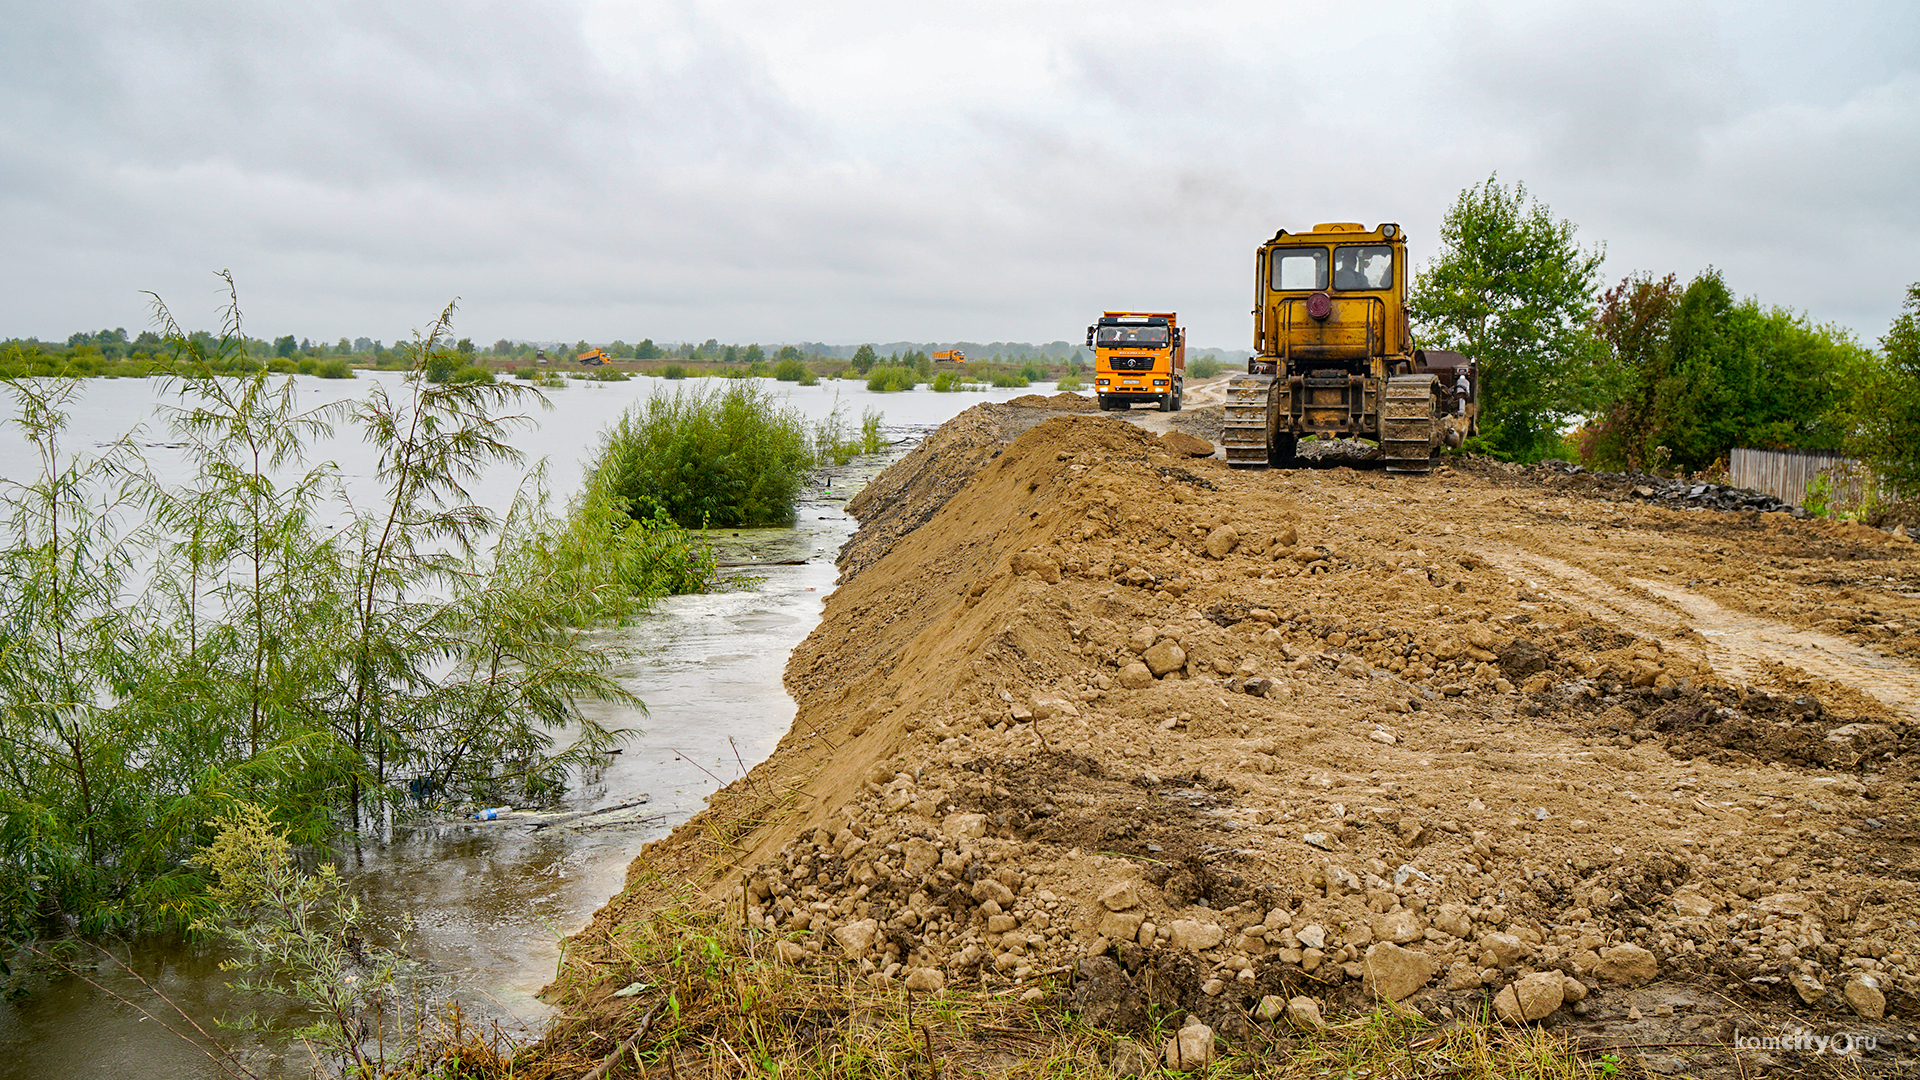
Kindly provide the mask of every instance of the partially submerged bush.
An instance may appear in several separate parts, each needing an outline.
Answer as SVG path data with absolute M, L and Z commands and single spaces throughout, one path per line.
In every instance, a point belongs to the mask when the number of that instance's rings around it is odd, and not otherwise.
M 779 381 L 798 382 L 802 380 L 808 372 L 805 366 L 797 359 L 788 358 L 778 362 L 773 369 L 775 379 Z
M 706 392 L 681 390 L 656 396 L 626 412 L 604 436 L 598 464 L 589 479 L 589 486 L 601 488 L 635 520 L 649 520 L 661 514 L 685 527 L 779 524 L 791 521 L 794 503 L 814 458 L 805 422 L 795 410 L 780 408 L 764 388 L 744 380 Z
M 682 380 L 688 377 L 688 370 L 683 364 L 666 364 L 660 372 L 661 377 L 671 380 Z
M 871 369 L 867 376 L 867 389 L 876 392 L 888 392 L 912 390 L 919 384 L 919 378 L 913 370 L 904 366 L 892 365 L 880 365 Z

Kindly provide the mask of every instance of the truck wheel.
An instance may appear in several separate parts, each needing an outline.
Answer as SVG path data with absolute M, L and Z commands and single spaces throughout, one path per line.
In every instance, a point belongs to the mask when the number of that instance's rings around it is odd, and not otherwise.
M 1171 399 L 1171 411 L 1180 411 L 1183 407 L 1183 387 L 1177 387 Z
M 1174 410 L 1174 400 L 1172 392 L 1160 396 L 1158 404 L 1160 411 L 1166 412 L 1170 412 Z

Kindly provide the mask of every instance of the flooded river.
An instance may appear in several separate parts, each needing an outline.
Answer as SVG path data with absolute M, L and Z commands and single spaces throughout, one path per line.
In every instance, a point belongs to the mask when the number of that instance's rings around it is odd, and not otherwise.
M 864 408 L 881 410 L 893 453 L 857 460 L 810 485 L 791 528 L 718 532 L 713 538 L 721 560 L 744 579 L 729 591 L 668 599 L 632 625 L 604 632 L 638 651 L 619 679 L 648 706 L 645 715 L 601 707 L 592 714 L 605 724 L 638 729 L 607 770 L 568 793 L 566 807 L 586 811 L 648 796 L 643 820 L 616 827 L 532 829 L 524 825 L 409 824 L 343 844 L 339 859 L 381 932 L 446 979 L 467 1011 L 530 1032 L 548 1013 L 534 995 L 553 975 L 561 941 L 620 887 L 627 863 L 642 843 L 694 814 L 710 793 L 771 753 L 793 718 L 794 707 L 781 682 L 789 651 L 815 627 L 836 576 L 834 555 L 856 526 L 843 510 L 845 500 L 908 444 L 969 405 L 1052 389 L 869 394 L 863 384 L 835 381 L 808 388 L 768 381 L 767 386 L 812 420 L 835 410 L 856 430 Z M 156 991 L 205 1026 L 260 1004 L 235 1000 L 211 950 L 175 943 L 112 946 L 139 976 L 102 961 L 89 977 L 54 980 L 32 996 L 0 1005 L 0 1078 L 216 1077 L 227 1075 L 199 1050 L 161 1025 L 184 1026 Z M 534 461 L 546 458 L 557 499 L 576 490 L 602 430 L 630 404 L 676 385 L 644 377 L 625 383 L 574 382 L 547 392 L 555 407 L 513 441 Z M 154 412 L 159 384 L 146 380 L 95 380 L 75 414 L 67 446 L 84 450 L 147 424 L 136 440 L 161 478 L 181 478 L 186 466 Z M 374 463 L 355 433 L 345 432 L 312 455 L 337 462 L 349 486 L 369 484 Z M 304 405 L 365 392 L 377 378 L 396 391 L 397 375 L 363 373 L 354 382 L 298 379 Z M 36 466 L 11 428 L 0 439 L 0 475 L 25 480 Z M 497 470 L 471 489 L 480 503 L 504 508 L 519 479 L 518 471 Z M 306 1076 L 306 1062 L 295 1055 L 271 1070 Z M 121 997 L 153 1011 L 151 1019 Z

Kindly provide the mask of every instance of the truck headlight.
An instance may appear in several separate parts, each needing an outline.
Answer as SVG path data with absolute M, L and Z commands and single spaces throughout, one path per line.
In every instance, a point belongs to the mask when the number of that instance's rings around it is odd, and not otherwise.
M 1106 378 L 1098 378 L 1096 381 L 1096 385 L 1105 386 L 1110 384 L 1110 379 Z

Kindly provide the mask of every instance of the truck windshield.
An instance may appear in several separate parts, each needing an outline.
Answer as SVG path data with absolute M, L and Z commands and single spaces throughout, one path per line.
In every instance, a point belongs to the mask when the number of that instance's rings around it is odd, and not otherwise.
M 1278 249 L 1272 255 L 1272 288 L 1285 291 L 1321 290 L 1327 288 L 1327 250 L 1323 248 Z
M 1098 347 L 1119 348 L 1137 347 L 1142 348 L 1161 348 L 1168 344 L 1168 328 L 1163 326 L 1124 326 L 1104 325 L 1099 327 L 1095 343 Z
M 1390 245 L 1367 245 L 1363 246 L 1344 246 L 1336 249 L 1333 286 L 1336 290 L 1376 290 L 1390 287 L 1392 282 L 1392 255 Z

